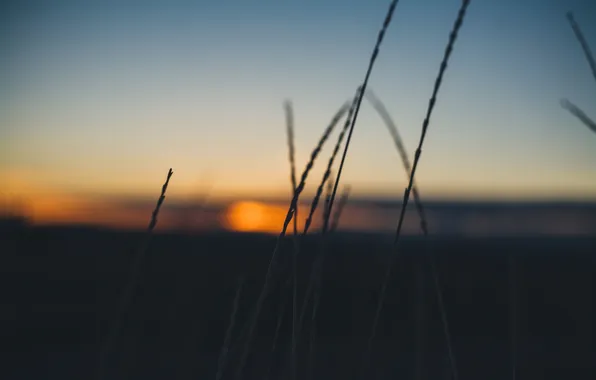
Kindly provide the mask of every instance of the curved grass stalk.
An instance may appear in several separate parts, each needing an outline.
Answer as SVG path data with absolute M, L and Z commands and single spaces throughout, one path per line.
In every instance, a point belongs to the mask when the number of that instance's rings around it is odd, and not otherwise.
M 347 105 L 343 105 L 333 118 L 330 124 L 326 129 L 318 144 L 311 154 L 311 156 L 303 172 L 299 183 L 295 191 L 280 233 L 277 238 L 276 243 L 267 270 L 262 288 L 254 307 L 254 311 L 249 321 L 247 336 L 235 377 L 238 380 L 242 379 L 242 374 L 247 360 L 252 339 L 265 299 L 269 292 L 270 283 L 273 272 L 273 268 L 275 264 L 281 241 L 285 237 L 287 229 L 297 207 L 299 197 L 304 188 L 309 173 L 324 144 L 335 127 L 347 110 Z
M 437 100 L 437 95 L 440 88 L 447 65 L 460 29 L 463 23 L 470 0 L 463 0 L 452 30 L 450 34 L 449 39 L 434 86 L 427 110 L 425 118 L 422 125 L 422 130 L 418 146 L 416 151 L 408 185 L 404 193 L 404 197 L 393 244 L 396 247 L 400 237 L 407 205 L 413 187 L 416 170 L 421 156 L 423 144 L 427 133 L 431 115 Z M 370 359 L 370 354 L 372 347 L 372 343 L 376 334 L 376 330 L 383 305 L 389 278 L 391 274 L 392 263 L 389 261 L 381 287 L 379 300 L 373 321 L 372 330 L 370 335 L 364 360 L 364 368 L 366 368 Z M 457 370 L 454 365 L 455 361 L 452 352 L 448 352 L 453 374 L 453 377 L 457 380 Z
M 411 164 L 406 150 L 395 123 L 383 103 L 369 90 L 367 96 L 372 105 L 383 120 L 389 131 L 393 139 L 402 161 L 406 174 L 411 173 Z M 443 293 L 439 279 L 434 256 L 430 255 L 429 260 L 435 292 L 437 299 L 448 350 L 452 359 L 451 366 L 454 373 L 456 372 L 456 363 L 445 306 L 443 300 Z M 412 187 L 412 192 L 417 212 L 419 216 L 421 229 L 425 238 L 428 238 L 428 223 L 417 185 L 414 180 Z

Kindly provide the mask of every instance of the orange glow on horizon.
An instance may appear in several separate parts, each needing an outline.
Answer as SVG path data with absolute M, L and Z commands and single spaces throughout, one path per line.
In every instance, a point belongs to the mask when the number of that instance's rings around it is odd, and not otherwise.
M 228 207 L 225 213 L 225 223 L 226 227 L 232 230 L 242 232 L 253 232 L 278 233 L 281 229 L 287 213 L 287 209 L 280 206 L 251 201 L 240 201 L 234 203 Z

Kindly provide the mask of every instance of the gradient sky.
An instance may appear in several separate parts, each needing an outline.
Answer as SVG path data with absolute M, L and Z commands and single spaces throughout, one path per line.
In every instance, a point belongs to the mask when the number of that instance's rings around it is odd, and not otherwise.
M 144 1 L 48 1 L 18 1 L 0 8 L 0 172 L 5 192 L 49 191 L 107 195 L 157 194 L 169 166 L 175 170 L 170 189 L 172 196 L 184 197 L 209 184 L 216 196 L 284 195 L 290 191 L 282 100 L 291 98 L 295 108 L 298 167 L 303 168 L 309 154 L 336 109 L 352 95 L 362 78 L 389 0 L 282 0 Z M 593 0 L 473 0 L 454 52 L 431 124 L 417 177 L 423 193 L 430 196 L 504 198 L 544 197 L 596 199 L 596 136 L 559 106 L 559 98 L 568 97 L 594 118 L 596 114 L 596 88 L 587 63 L 564 15 L 572 9 L 592 47 L 596 49 L 596 4 Z M 428 99 L 460 0 L 402 0 L 399 4 L 369 84 L 395 118 L 410 152 L 414 151 Z M 401 195 L 406 182 L 399 158 L 382 123 L 368 103 L 363 103 L 344 172 L 344 183 L 351 183 L 355 194 Z M 331 147 L 327 147 L 310 182 L 309 192 L 319 180 Z

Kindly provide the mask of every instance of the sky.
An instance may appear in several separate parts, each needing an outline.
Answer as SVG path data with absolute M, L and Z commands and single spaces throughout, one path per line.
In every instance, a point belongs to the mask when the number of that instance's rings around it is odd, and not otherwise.
M 170 166 L 174 171 L 168 194 L 176 199 L 187 199 L 208 190 L 214 198 L 284 197 L 290 193 L 283 101 L 291 100 L 294 107 L 298 169 L 302 169 L 327 123 L 342 103 L 351 97 L 363 78 L 376 37 L 388 7 L 389 0 L 328 0 L 98 1 L 45 1 L 2 2 L 0 15 L 0 183 L 5 197 L 16 196 L 62 208 L 55 200 L 75 203 L 86 197 L 156 197 Z M 472 0 L 440 92 L 416 177 L 424 195 L 435 198 L 528 199 L 596 199 L 596 135 L 559 106 L 560 98 L 569 98 L 591 116 L 596 118 L 596 87 L 587 62 L 565 18 L 565 11 L 573 11 L 589 42 L 596 50 L 596 3 L 591 0 Z M 409 151 L 415 151 L 430 94 L 461 0 L 401 0 L 398 5 L 369 83 L 393 116 Z M 380 118 L 365 101 L 358 119 L 342 177 L 356 195 L 400 198 L 407 183 L 398 155 Z M 312 194 L 321 177 L 332 145 L 327 144 L 309 180 L 306 192 Z

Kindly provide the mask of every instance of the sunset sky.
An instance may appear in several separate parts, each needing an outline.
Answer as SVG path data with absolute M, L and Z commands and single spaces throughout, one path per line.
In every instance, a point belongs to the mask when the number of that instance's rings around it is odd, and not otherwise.
M 170 166 L 176 171 L 169 188 L 172 199 L 187 199 L 208 190 L 213 198 L 285 197 L 290 191 L 282 101 L 291 99 L 295 108 L 298 169 L 302 169 L 316 141 L 338 107 L 349 98 L 361 81 L 389 0 L 331 0 L 93 1 L 44 1 L 3 2 L 0 6 L 0 182 L 3 193 L 29 200 L 76 202 L 89 197 L 156 196 Z M 429 131 L 417 178 L 424 195 L 437 198 L 545 198 L 596 199 L 596 136 L 559 106 L 559 100 L 566 96 L 594 118 L 596 114 L 596 87 L 590 69 L 564 15 L 573 10 L 591 46 L 596 50 L 596 3 L 592 0 L 473 0 L 450 63 Z M 369 84 L 396 120 L 409 151 L 413 152 L 447 38 L 461 0 L 401 0 L 398 5 Z M 357 195 L 400 196 L 406 183 L 399 158 L 381 120 L 367 102 L 363 104 L 342 178 Z M 331 146 L 326 147 L 308 185 L 311 193 L 321 177 Z

